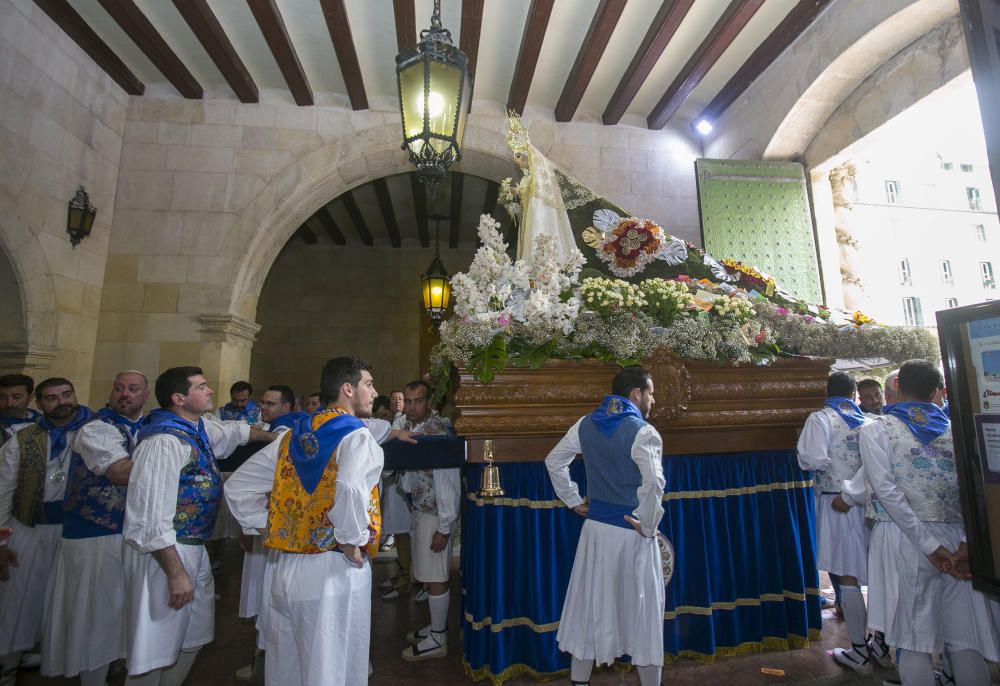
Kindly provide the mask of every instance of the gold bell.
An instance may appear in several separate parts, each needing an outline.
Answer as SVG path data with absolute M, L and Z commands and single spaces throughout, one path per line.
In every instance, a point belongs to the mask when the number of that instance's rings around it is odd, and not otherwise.
M 505 493 L 501 486 L 498 466 L 494 464 L 492 439 L 485 439 L 483 445 L 483 454 L 485 466 L 482 471 L 481 484 L 478 493 L 479 497 L 496 497 L 503 496 Z

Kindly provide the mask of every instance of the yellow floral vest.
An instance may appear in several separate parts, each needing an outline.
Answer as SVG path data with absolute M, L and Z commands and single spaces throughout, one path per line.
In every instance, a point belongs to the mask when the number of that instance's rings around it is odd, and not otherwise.
M 267 531 L 264 538 L 264 546 L 286 552 L 314 554 L 334 550 L 339 546 L 334 538 L 334 528 L 327 516 L 335 500 L 338 465 L 336 450 L 330 457 L 317 488 L 310 494 L 303 487 L 291 459 L 288 448 L 293 431 L 287 431 L 282 435 L 274 481 L 269 500 Z M 377 553 L 381 529 L 381 516 L 377 484 L 372 490 L 368 506 L 369 524 L 369 542 L 362 547 L 372 559 Z M 312 427 L 314 431 L 328 421 L 344 413 L 336 409 L 317 412 L 312 418 Z

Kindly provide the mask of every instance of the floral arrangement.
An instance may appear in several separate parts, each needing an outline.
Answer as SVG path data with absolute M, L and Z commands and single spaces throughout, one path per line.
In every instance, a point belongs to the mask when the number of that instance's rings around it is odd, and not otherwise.
M 721 264 L 731 271 L 739 273 L 741 282 L 746 284 L 770 297 L 774 294 L 776 287 L 776 282 L 772 277 L 762 274 L 759 270 L 732 259 L 723 259 Z

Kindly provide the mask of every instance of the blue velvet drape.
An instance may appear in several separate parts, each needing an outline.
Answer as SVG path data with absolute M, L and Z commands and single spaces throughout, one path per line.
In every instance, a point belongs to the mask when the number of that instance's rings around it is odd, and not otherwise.
M 673 542 L 677 556 L 675 574 L 666 594 L 664 648 L 667 658 L 682 656 L 703 659 L 770 648 L 800 647 L 819 635 L 820 617 L 814 535 L 814 505 L 810 475 L 798 468 L 793 450 L 707 455 L 671 456 L 663 459 L 667 486 L 661 530 Z M 464 654 L 469 677 L 500 682 L 519 676 L 542 676 L 568 669 L 569 657 L 558 650 L 555 635 L 583 521 L 557 500 L 542 462 L 499 464 L 505 498 L 479 500 L 476 496 L 482 465 L 470 465 L 467 471 L 467 492 L 463 502 L 463 536 L 461 556 Z M 586 488 L 583 463 L 576 460 L 570 471 L 584 493 Z

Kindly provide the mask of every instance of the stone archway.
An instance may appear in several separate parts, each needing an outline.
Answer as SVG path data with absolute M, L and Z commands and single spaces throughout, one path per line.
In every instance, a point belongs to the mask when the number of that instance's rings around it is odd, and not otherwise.
M 5 293 L 0 308 L 0 330 L 4 330 L 4 338 L 0 345 L 0 373 L 23 372 L 34 375 L 47 374 L 56 355 L 56 348 L 52 344 L 56 340 L 55 293 L 42 250 L 28 223 L 9 196 L 0 193 L 0 292 Z

